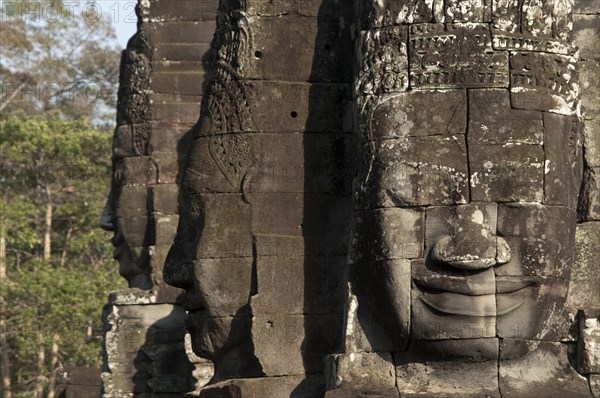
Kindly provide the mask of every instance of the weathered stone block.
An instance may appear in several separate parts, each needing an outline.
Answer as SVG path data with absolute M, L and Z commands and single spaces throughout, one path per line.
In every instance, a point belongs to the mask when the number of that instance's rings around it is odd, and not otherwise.
M 200 21 L 215 20 L 217 13 L 217 3 L 213 0 L 180 0 L 179 6 L 175 8 L 158 0 L 153 0 L 143 4 L 140 10 L 143 22 L 178 21 Z
M 240 309 L 248 303 L 248 298 L 252 288 L 252 278 L 253 258 L 215 258 L 213 259 L 204 259 L 194 262 L 194 281 L 197 285 L 195 291 L 200 297 L 208 317 L 217 317 L 234 316 Z M 231 278 L 233 274 L 236 278 Z
M 581 60 L 600 59 L 600 44 L 598 39 L 600 36 L 600 15 L 589 15 L 575 14 L 573 17 L 573 40 L 579 49 Z M 585 1 L 579 1 L 580 4 Z
M 581 165 L 581 161 L 577 162 L 580 153 L 579 142 L 580 126 L 577 119 L 565 116 L 544 113 L 544 151 L 545 155 L 544 168 L 544 203 L 553 205 L 566 206 L 574 209 L 577 205 L 577 198 L 580 187 L 581 174 L 578 169 Z
M 169 122 L 173 123 L 190 124 L 197 122 L 200 114 L 200 105 L 201 99 L 198 95 L 174 96 L 170 94 L 150 94 L 153 105 L 151 111 L 151 121 Z
M 117 185 L 124 186 L 140 186 L 154 184 L 157 182 L 157 169 L 149 156 L 138 156 L 136 157 L 132 157 L 117 159 L 114 164 L 115 172 L 114 180 Z
M 350 308 L 354 315 L 348 316 L 347 337 L 346 347 L 348 352 L 376 351 L 381 352 L 399 351 L 405 349 L 409 339 L 411 318 L 410 307 L 410 260 L 402 259 L 381 261 L 371 261 L 360 264 L 353 264 L 350 268 L 350 283 L 352 287 L 352 293 L 357 301 L 358 307 Z
M 416 210 L 404 208 L 389 208 L 387 209 L 367 210 L 356 212 L 353 217 L 353 232 L 350 259 L 351 263 L 359 263 L 402 258 L 408 259 L 422 257 L 424 234 L 424 214 Z
M 336 354 L 326 358 L 326 388 L 329 390 L 334 390 L 341 387 L 343 392 L 344 387 L 350 386 L 354 389 L 370 389 L 377 390 L 388 389 L 394 392 L 396 383 L 394 363 L 391 353 L 348 353 L 346 354 Z M 340 397 L 344 395 L 339 394 Z
M 307 193 L 303 194 L 297 193 L 257 193 L 249 195 L 252 205 L 252 217 L 253 233 L 258 234 L 274 235 L 278 234 L 291 236 L 322 237 L 328 236 L 329 232 L 323 228 L 324 222 L 330 216 L 328 207 L 338 199 L 332 195 Z M 333 252 L 338 252 L 338 247 Z M 273 217 L 274 213 L 278 217 Z M 338 241 L 338 245 L 343 243 Z
M 578 211 L 585 221 L 600 220 L 600 167 L 593 167 L 585 170 L 583 178 L 582 192 L 580 194 L 580 200 L 578 206 Z
M 587 375 L 590 374 L 600 374 L 600 319 L 594 317 L 590 317 L 586 315 L 585 311 L 579 311 L 578 316 L 578 324 L 579 334 L 577 342 L 577 368 L 579 373 Z
M 181 226 L 183 235 L 191 238 L 198 238 L 197 242 L 193 241 L 194 246 L 188 249 L 195 250 L 196 259 L 211 258 L 231 258 L 252 256 L 253 237 L 250 228 L 251 222 L 250 207 L 243 199 L 241 194 L 203 194 L 194 195 L 192 203 L 188 203 L 192 210 L 182 219 L 188 222 L 186 226 Z M 197 207 L 203 211 L 203 218 L 199 218 L 199 214 L 194 212 L 193 207 Z
M 154 230 L 151 226 L 150 218 L 146 216 L 136 216 L 132 217 L 121 217 L 117 218 L 117 223 L 121 236 L 126 237 L 126 245 L 131 248 L 143 247 L 151 245 L 155 243 Z M 123 246 L 125 242 L 119 242 Z
M 252 340 L 254 344 L 255 354 L 262 366 L 263 372 L 268 376 L 295 375 L 302 375 L 306 373 L 322 373 L 324 368 L 324 357 L 337 351 L 341 348 L 342 336 L 342 315 L 273 315 L 254 315 L 252 325 Z M 287 355 L 280 355 L 285 351 Z
M 544 141 L 544 133 L 541 112 L 518 110 L 511 109 L 509 91 L 505 89 L 489 89 L 485 90 L 471 90 L 469 94 L 469 143 L 488 144 L 532 144 L 541 145 Z
M 183 166 L 184 162 L 183 156 L 176 154 L 162 154 L 153 157 L 158 169 L 158 177 L 157 182 L 160 184 L 172 184 L 176 183 L 181 170 L 183 170 Z
M 346 267 L 345 256 L 329 257 L 325 255 L 324 242 L 314 239 L 305 243 L 303 237 L 286 237 L 280 236 L 258 235 L 256 239 L 256 250 L 257 293 L 251 297 L 251 305 L 254 314 L 296 314 L 327 313 L 332 312 L 341 314 L 343 312 L 345 295 L 343 281 Z
M 318 375 L 310 375 L 308 376 L 263 377 L 247 379 L 234 379 L 209 385 L 202 389 L 200 393 L 200 398 L 236 398 L 240 397 L 249 398 L 282 397 L 290 397 L 294 396 L 303 397 L 319 397 L 323 395 L 324 391 L 324 381 L 322 376 Z
M 542 202 L 543 198 L 544 167 L 544 153 L 541 145 L 524 145 L 518 146 L 496 145 L 479 145 L 469 139 L 469 153 L 471 201 L 504 202 L 522 201 L 535 202 Z
M 257 134 L 239 133 L 197 138 L 193 142 L 189 170 L 182 178 L 206 192 L 237 192 L 242 189 L 249 193 L 273 192 L 294 193 L 304 192 L 327 193 L 342 195 L 349 195 L 353 168 L 352 147 L 349 135 L 317 134 Z
M 342 132 L 349 131 L 344 124 L 345 113 L 349 111 L 348 107 L 350 91 L 348 85 L 342 84 L 301 83 L 293 84 L 284 84 L 277 82 L 247 82 L 250 89 L 250 96 L 247 100 L 251 108 L 251 113 L 256 130 L 260 132 L 276 132 L 280 133 L 289 132 Z M 278 113 L 273 112 L 273 103 L 278 103 Z
M 600 5 L 597 0 L 580 0 L 574 4 L 573 8 L 573 12 L 577 14 L 600 14 Z
M 560 114 L 569 115 L 574 114 L 577 94 L 577 76 L 574 57 L 568 56 L 535 52 L 515 52 L 510 55 L 511 104 L 514 108 L 547 111 Z
M 254 44 L 249 53 L 245 54 L 243 74 L 245 78 L 252 79 L 290 81 L 348 82 L 352 81 L 352 68 L 346 67 L 352 63 L 352 44 L 350 39 L 350 23 L 345 21 L 340 22 L 340 18 L 311 18 L 281 14 L 277 16 L 262 16 L 251 20 L 250 27 L 252 31 Z M 285 34 L 273 34 L 273 32 L 285 32 Z
M 429 361 L 422 357 L 427 357 L 427 353 L 395 353 L 397 385 L 402 397 L 430 397 L 451 398 L 456 396 L 474 398 L 483 396 L 488 397 L 500 398 L 500 393 L 498 387 L 498 364 L 496 360 L 481 361 L 474 358 L 467 360 L 450 360 L 442 361 L 433 359 Z M 498 339 L 485 339 L 492 350 L 498 351 Z M 477 345 L 477 340 L 471 341 Z
M 155 239 L 153 243 L 156 245 L 169 245 L 173 243 L 174 238 L 177 231 L 178 222 L 179 218 L 176 214 L 154 214 L 152 217 L 152 221 L 154 225 L 154 235 Z
M 148 187 L 144 186 L 122 186 L 119 191 L 119 197 L 117 198 L 116 215 L 117 217 L 130 218 L 148 217 Z
M 149 141 L 151 150 L 151 154 L 156 154 L 184 152 L 183 148 L 189 148 L 192 136 L 193 123 L 173 123 L 157 121 L 151 123 L 151 132 Z M 200 106 L 198 99 L 198 107 Z
M 596 398 L 600 397 L 600 374 L 591 374 L 593 375 L 589 375 L 589 379 L 590 389 L 594 398 Z
M 575 241 L 575 259 L 571 268 L 571 277 L 570 281 L 568 303 L 570 308 L 577 309 L 584 309 L 595 308 L 600 309 L 600 267 L 597 260 L 600 256 L 600 245 L 598 245 L 598 239 L 600 236 L 600 222 L 588 222 L 577 225 Z
M 205 78 L 205 74 L 202 70 L 197 72 L 159 72 L 151 74 L 150 85 L 150 89 L 157 93 L 192 95 L 202 95 L 203 91 L 203 83 Z
M 209 43 L 212 41 L 216 27 L 216 22 L 213 20 L 201 20 L 190 22 L 183 21 L 173 22 L 151 22 L 144 24 L 144 31 L 147 36 L 149 41 L 155 44 L 164 43 Z M 202 8 L 202 4 L 196 4 L 200 6 L 195 8 Z
M 104 337 L 104 351 L 106 359 L 103 377 L 105 397 L 120 397 L 124 391 L 136 393 L 152 392 L 149 382 L 152 378 L 150 370 L 153 365 L 160 366 L 159 351 L 166 350 L 174 355 L 179 351 L 185 355 L 183 348 L 183 320 L 186 312 L 180 307 L 167 304 L 146 304 L 138 297 L 130 302 L 139 301 L 139 304 L 117 305 L 110 302 L 106 307 L 103 315 L 105 328 Z M 174 331 L 179 331 L 180 339 L 171 343 L 161 344 L 155 339 L 155 335 L 160 335 L 162 331 L 168 331 L 168 335 L 175 335 Z M 174 372 L 170 376 L 177 377 L 182 377 Z M 154 365 L 153 360 L 159 361 Z M 168 376 L 167 372 L 163 375 Z
M 571 325 L 569 310 L 564 307 L 569 286 L 568 281 L 552 277 L 497 276 L 496 280 L 499 293 L 496 296 L 498 317 L 497 322 L 497 336 L 502 338 L 517 339 L 529 339 L 553 341 L 560 341 L 572 339 L 569 334 Z
M 173 215 L 179 213 L 179 203 L 178 199 L 179 195 L 179 190 L 177 184 L 158 184 L 149 188 L 149 193 L 151 204 L 151 211 L 155 213 L 165 214 L 169 214 Z
M 320 134 L 296 134 L 290 135 L 274 134 L 256 135 L 256 151 L 258 155 L 258 162 L 257 171 L 249 185 L 252 192 L 303 192 L 330 193 L 340 195 L 349 195 L 353 168 L 353 160 L 351 154 L 354 148 L 349 135 Z
M 509 244 L 512 261 L 496 268 L 496 276 L 514 276 L 527 275 L 550 276 L 569 280 L 570 266 L 574 249 L 575 223 L 576 216 L 574 210 L 563 207 L 553 206 L 540 206 L 532 204 L 500 204 L 498 208 L 498 232 Z M 560 228 L 548 228 L 554 225 L 560 225 Z
M 600 119 L 596 119 L 594 120 L 586 120 L 585 125 L 583 139 L 584 150 L 586 164 L 592 167 L 600 167 Z
M 597 100 L 600 98 L 600 61 L 593 61 L 579 61 L 579 82 L 581 95 L 581 100 L 582 110 L 586 118 L 596 118 L 600 117 L 600 101 Z
M 409 37 L 410 87 L 415 89 L 496 87 L 508 87 L 508 52 L 492 50 L 492 41 L 488 24 L 473 23 L 469 24 L 454 23 L 445 26 L 441 24 L 419 25 L 411 26 Z
M 151 274 L 150 276 L 152 280 L 154 288 L 156 289 L 156 298 L 155 302 L 160 303 L 176 303 L 178 298 L 183 292 L 183 290 L 165 284 L 163 277 L 163 269 L 166 257 L 170 249 L 170 245 L 166 245 L 164 246 L 150 246 L 148 249 Z
M 466 203 L 468 196 L 466 147 L 463 136 L 456 137 L 423 137 L 383 141 L 366 144 L 361 148 L 360 170 L 354 185 L 355 205 L 358 209 L 386 207 L 438 205 L 446 204 Z
M 340 17 L 347 19 L 354 17 L 354 6 L 351 0 L 334 1 L 310 0 L 295 1 L 283 0 L 275 0 L 267 1 L 256 0 L 254 1 L 249 1 L 247 7 L 247 11 L 249 15 L 261 15 L 268 16 L 287 15 L 309 17 L 319 17 L 325 19 L 330 19 L 339 20 Z
M 158 60 L 181 61 L 202 61 L 205 56 L 209 52 L 211 47 L 210 43 L 156 43 L 153 47 L 153 58 Z
M 501 356 L 498 369 L 500 390 L 503 398 L 518 398 L 526 396 L 541 396 L 550 398 L 575 397 L 592 398 L 587 380 L 576 372 L 569 363 L 566 343 L 562 343 L 534 341 L 527 341 L 521 342 L 508 339 L 503 339 L 502 344 Z M 525 352 L 516 352 L 510 347 L 516 345 L 524 345 Z M 537 380 L 533 384 L 531 380 Z
M 361 138 L 367 141 L 376 141 L 394 138 L 402 138 L 416 136 L 428 136 L 439 135 L 443 136 L 462 135 L 466 133 L 467 102 L 466 97 L 466 90 L 453 90 L 449 91 L 419 92 L 409 92 L 397 95 L 383 102 L 375 109 L 371 118 L 370 136 Z M 432 114 L 431 104 L 435 103 L 435 114 Z

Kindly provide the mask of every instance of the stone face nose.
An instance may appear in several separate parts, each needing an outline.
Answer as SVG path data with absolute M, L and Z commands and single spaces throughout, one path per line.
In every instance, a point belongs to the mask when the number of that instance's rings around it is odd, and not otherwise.
M 474 270 L 485 269 L 500 264 L 504 264 L 510 260 L 510 249 L 506 241 L 501 237 L 492 238 L 483 243 L 481 240 L 475 244 L 471 241 L 450 236 L 445 236 L 437 242 L 432 249 L 431 256 L 434 261 L 452 266 L 452 267 L 467 270 Z
M 496 203 L 486 203 L 480 202 L 450 207 L 445 214 L 437 214 L 438 217 L 443 217 L 443 232 L 430 242 L 431 246 L 430 257 L 437 263 L 444 264 L 456 268 L 466 270 L 474 270 L 485 269 L 495 265 L 505 263 L 510 260 L 510 249 L 506 241 L 501 237 L 496 236 L 497 208 Z M 434 213 L 429 216 L 436 217 Z

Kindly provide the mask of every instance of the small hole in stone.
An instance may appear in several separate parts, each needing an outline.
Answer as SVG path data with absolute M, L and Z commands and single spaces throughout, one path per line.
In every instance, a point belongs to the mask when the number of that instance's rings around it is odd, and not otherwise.
M 330 45 L 329 44 L 325 44 L 324 48 L 327 52 L 328 51 L 330 50 Z
M 296 111 L 292 111 L 290 114 L 290 115 L 292 118 L 296 118 L 298 115 Z
M 255 51 L 255 53 L 254 54 L 256 58 L 261 58 L 263 55 L 264 54 L 260 51 Z

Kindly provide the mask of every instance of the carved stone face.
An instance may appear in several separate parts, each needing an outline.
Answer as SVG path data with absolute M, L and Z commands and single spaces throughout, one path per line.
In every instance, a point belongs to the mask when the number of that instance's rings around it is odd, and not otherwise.
M 377 106 L 373 113 L 369 138 L 362 148 L 363 161 L 355 195 L 358 211 L 354 229 L 353 261 L 356 269 L 379 269 L 370 285 L 379 290 L 379 297 L 372 302 L 374 319 L 386 329 L 395 349 L 406 347 L 409 341 L 436 341 L 428 346 L 442 358 L 467 356 L 493 360 L 498 357 L 498 338 L 525 340 L 556 340 L 563 319 L 569 319 L 561 312 L 566 297 L 573 253 L 576 217 L 575 207 L 580 178 L 576 120 L 568 116 L 530 110 L 511 109 L 508 89 L 459 89 L 438 92 L 412 92 L 391 96 Z M 361 229 L 363 224 L 371 225 L 368 231 Z
M 113 258 L 119 262 L 119 272 L 128 282 L 130 288 L 148 289 L 152 287 L 148 251 L 148 247 L 151 243 L 149 228 L 149 213 L 147 203 L 148 189 L 147 185 L 153 174 L 153 166 L 147 156 L 139 156 L 139 151 L 134 150 L 134 127 L 127 125 L 117 127 L 113 144 L 113 174 L 110 191 L 100 219 L 100 225 L 103 229 L 115 232 L 111 242 L 115 248 Z
M 247 305 L 251 292 L 253 261 L 253 239 L 251 231 L 251 206 L 243 199 L 243 194 L 230 183 L 228 179 L 235 179 L 234 175 L 227 175 L 221 171 L 218 160 L 223 160 L 213 150 L 226 147 L 219 136 L 203 136 L 195 139 L 188 153 L 188 162 L 185 168 L 181 184 L 182 197 L 178 232 L 165 264 L 164 273 L 166 283 L 186 289 L 183 301 L 184 308 L 188 311 L 186 327 L 191 336 L 193 349 L 196 354 L 211 359 L 215 365 L 215 378 L 253 376 L 250 336 L 251 315 Z

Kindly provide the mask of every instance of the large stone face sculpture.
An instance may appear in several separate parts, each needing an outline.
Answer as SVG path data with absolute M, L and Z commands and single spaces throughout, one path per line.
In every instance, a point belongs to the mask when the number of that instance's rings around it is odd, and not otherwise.
M 182 204 L 178 232 L 165 264 L 164 275 L 167 283 L 187 290 L 182 300 L 188 312 L 186 326 L 191 335 L 194 352 L 215 362 L 215 375 L 211 384 L 202 390 L 201 397 L 260 396 L 298 396 L 315 397 L 324 395 L 323 357 L 338 351 L 341 343 L 344 305 L 345 236 L 344 221 L 350 209 L 350 153 L 351 125 L 344 122 L 350 102 L 351 68 L 341 67 L 351 63 L 350 23 L 353 14 L 350 8 L 340 10 L 336 1 L 248 1 L 222 1 L 218 12 L 211 67 L 198 123 L 195 128 L 181 182 Z
M 349 259 L 351 292 L 346 337 L 346 354 L 331 358 L 332 378 L 328 396 L 355 396 L 362 393 L 409 397 L 492 396 L 590 396 L 589 383 L 572 369 L 564 342 L 571 340 L 569 313 L 565 308 L 573 264 L 578 195 L 582 179 L 581 121 L 577 99 L 576 51 L 571 44 L 571 2 L 561 0 L 546 2 L 459 1 L 453 2 L 364 2 L 357 48 L 359 61 L 356 88 L 360 169 L 355 181 L 353 229 Z

